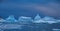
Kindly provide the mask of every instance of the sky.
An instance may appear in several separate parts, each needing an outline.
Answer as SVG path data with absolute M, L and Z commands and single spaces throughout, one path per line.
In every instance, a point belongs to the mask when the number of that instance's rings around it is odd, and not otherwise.
M 47 16 L 51 16 L 55 18 L 60 18 L 60 0 L 0 0 L 0 17 L 5 18 L 9 16 L 9 15 L 13 15 L 17 18 L 20 16 L 25 16 L 34 18 L 38 13 L 41 17 Z

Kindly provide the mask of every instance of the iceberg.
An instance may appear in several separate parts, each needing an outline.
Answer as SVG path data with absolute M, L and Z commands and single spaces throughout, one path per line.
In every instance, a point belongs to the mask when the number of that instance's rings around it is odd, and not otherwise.
M 1 18 L 0 17 L 0 22 L 5 22 L 7 20 L 5 20 Z
M 33 23 L 46 23 L 39 15 L 38 13 L 34 19 Z
M 33 22 L 36 23 L 45 23 L 47 22 L 41 19 Z
M 33 18 L 29 17 L 21 16 L 21 18 L 20 16 L 18 20 L 21 21 L 25 20 L 24 19 L 32 20 L 31 19 Z M 22 20 L 22 19 L 23 19 L 23 20 Z
M 53 21 L 57 20 L 52 17 L 47 16 L 43 18 L 43 20 L 48 21 Z
M 56 21 L 45 21 L 50 24 L 57 23 Z
M 21 23 L 30 23 L 34 20 L 30 17 L 20 16 L 22 17 L 19 17 L 18 21 Z
M 43 18 L 43 20 L 50 24 L 57 23 L 56 21 L 57 20 L 52 17 L 47 16 Z
M 55 21 L 57 20 L 52 17 L 47 16 L 43 18 L 41 18 L 38 14 L 35 18 L 34 23 L 50 23 L 48 24 L 58 23 Z
M 35 20 L 40 20 L 41 18 L 38 13 L 34 19 Z
M 6 19 L 6 22 L 17 22 L 17 20 L 13 17 L 15 16 L 11 15 Z
M 7 19 L 6 17 L 6 20 L 2 19 L 0 19 L 0 22 L 14 22 L 25 23 L 50 23 L 48 24 L 56 23 L 60 22 L 60 20 L 57 20 L 52 17 L 47 16 L 43 18 L 40 17 L 38 13 L 35 18 L 34 17 L 34 21 L 31 17 L 28 17 L 22 16 L 18 18 L 18 20 L 15 19 L 14 15 L 10 15 Z

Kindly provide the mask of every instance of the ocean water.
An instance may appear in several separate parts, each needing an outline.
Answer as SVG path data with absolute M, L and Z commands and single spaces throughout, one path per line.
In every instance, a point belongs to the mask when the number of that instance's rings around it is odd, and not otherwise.
M 9 26 L 9 24 L 1 27 L 3 27 L 2 30 L 0 26 L 1 31 L 3 30 L 4 31 L 56 31 L 52 29 L 57 29 L 57 31 L 60 30 L 60 24 L 50 24 L 42 23 L 40 24 L 22 24 L 24 25 L 20 24 L 16 25 L 18 24 L 11 25 L 11 23 Z M 19 26 L 20 25 L 22 26 Z M 13 27 L 13 28 L 12 29 L 12 27 Z M 15 27 L 15 28 L 14 29 L 14 27 Z M 16 27 L 17 27 L 17 28 L 16 29 Z

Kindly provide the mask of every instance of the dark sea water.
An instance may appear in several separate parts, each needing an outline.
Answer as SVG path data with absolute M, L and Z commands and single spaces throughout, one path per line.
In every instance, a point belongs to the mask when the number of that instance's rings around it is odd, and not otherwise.
M 43 23 L 45 24 L 35 24 L 25 25 L 20 28 L 22 29 L 1 29 L 4 31 L 54 31 L 52 29 L 60 29 L 60 24 L 47 24 Z M 7 28 L 7 27 L 6 26 L 6 28 Z M 57 30 L 57 31 L 58 31 L 59 30 Z

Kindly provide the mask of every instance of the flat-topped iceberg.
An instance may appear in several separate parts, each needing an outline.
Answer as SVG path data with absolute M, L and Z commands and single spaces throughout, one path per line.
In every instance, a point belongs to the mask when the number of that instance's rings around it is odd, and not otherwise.
M 19 17 L 18 21 L 21 23 L 30 23 L 34 20 L 30 17 L 20 16 L 22 17 Z
M 56 21 L 57 20 L 52 17 L 47 16 L 41 19 L 43 19 L 43 20 L 50 24 L 57 23 Z
M 57 20 L 52 17 L 46 16 L 43 18 L 42 17 L 43 20 L 48 21 L 53 21 Z

